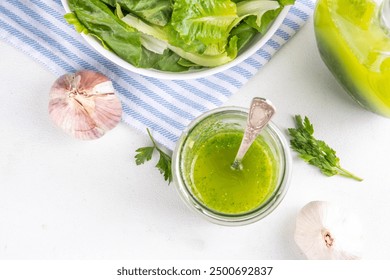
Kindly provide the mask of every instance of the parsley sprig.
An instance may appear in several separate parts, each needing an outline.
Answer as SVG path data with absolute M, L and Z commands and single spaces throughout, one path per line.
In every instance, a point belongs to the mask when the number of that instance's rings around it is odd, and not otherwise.
M 307 116 L 303 119 L 299 114 L 294 117 L 296 128 L 289 128 L 288 131 L 291 137 L 290 142 L 292 149 L 299 153 L 299 157 L 308 163 L 319 168 L 321 172 L 327 176 L 339 175 L 361 181 L 363 180 L 341 167 L 340 163 L 335 151 L 327 145 L 324 141 L 318 140 L 313 137 L 314 129 Z
M 136 164 L 139 165 L 143 164 L 147 161 L 151 160 L 152 157 L 155 150 L 159 153 L 160 158 L 156 165 L 156 166 L 162 175 L 163 173 L 165 181 L 168 181 L 168 185 L 172 181 L 171 160 L 171 156 L 170 156 L 163 151 L 161 149 L 157 144 L 150 132 L 148 128 L 147 130 L 148 134 L 151 140 L 153 145 L 151 146 L 138 148 L 136 151 L 135 160 Z

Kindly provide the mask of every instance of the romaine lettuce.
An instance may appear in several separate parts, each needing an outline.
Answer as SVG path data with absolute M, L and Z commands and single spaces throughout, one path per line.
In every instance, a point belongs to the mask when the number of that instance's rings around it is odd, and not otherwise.
M 238 17 L 235 3 L 228 0 L 210 0 L 206 1 L 192 0 L 176 0 L 173 6 L 173 9 L 171 23 L 173 27 L 180 35 L 183 40 L 188 44 L 195 40 L 198 40 L 214 51 L 210 53 L 219 54 L 225 52 L 225 48 L 228 42 L 229 33 L 231 29 L 231 25 Z
M 139 32 L 127 25 L 114 15 L 112 11 L 105 4 L 99 0 L 90 0 L 86 1 L 76 0 L 68 0 L 69 5 L 79 21 L 89 32 L 103 41 L 105 46 L 112 50 L 125 60 L 136 66 L 140 65 L 142 49 Z
M 166 71 L 184 71 L 189 69 L 177 63 L 180 57 L 169 50 L 164 51 L 162 55 L 151 51 L 143 47 L 141 41 L 141 33 L 128 25 L 115 15 L 111 9 L 106 4 L 99 0 L 68 0 L 69 6 L 75 16 L 69 16 L 65 17 L 72 23 L 76 23 L 80 31 L 87 29 L 89 34 L 93 35 L 103 42 L 103 45 L 114 52 L 120 57 L 133 65 L 142 68 L 153 68 Z
M 237 43 L 237 47 L 238 51 L 239 51 L 247 45 L 258 32 L 257 30 L 249 25 L 245 22 L 243 22 L 237 26 L 233 29 L 232 30 L 230 34 L 232 36 L 236 36 L 238 39 Z
M 159 0 L 68 0 L 72 13 L 65 15 L 68 23 L 73 24 L 78 32 L 88 33 L 99 39 L 105 48 L 109 49 L 125 60 L 137 67 L 148 68 L 153 68 L 165 71 L 185 71 L 191 68 L 214 67 L 230 62 L 237 56 L 238 51 L 245 47 L 258 32 L 265 33 L 270 23 L 278 16 L 284 5 L 292 4 L 295 0 Z
M 237 37 L 233 37 L 230 39 L 228 47 L 224 49 L 224 52 L 214 55 L 200 54 L 196 52 L 190 52 L 186 50 L 183 46 L 180 47 L 170 44 L 169 37 L 165 30 L 158 27 L 149 25 L 129 14 L 122 18 L 122 20 L 137 30 L 147 39 L 148 49 L 155 48 L 159 48 L 160 53 L 163 47 L 168 48 L 177 54 L 181 57 L 197 65 L 208 67 L 213 67 L 221 65 L 226 63 L 230 61 L 236 57 L 237 53 Z
M 101 0 L 112 7 L 116 7 L 117 4 L 121 6 L 124 11 L 130 12 L 136 15 L 145 21 L 154 24 L 161 26 L 165 26 L 170 19 L 172 12 L 172 4 L 170 0 Z
M 247 1 L 242 1 L 238 3 L 237 4 L 237 12 L 239 17 L 244 17 L 252 15 L 256 17 L 256 23 L 260 28 L 261 23 L 261 19 L 262 17 L 267 11 L 274 10 L 278 9 L 280 6 L 278 2 L 273 0 L 251 0 Z

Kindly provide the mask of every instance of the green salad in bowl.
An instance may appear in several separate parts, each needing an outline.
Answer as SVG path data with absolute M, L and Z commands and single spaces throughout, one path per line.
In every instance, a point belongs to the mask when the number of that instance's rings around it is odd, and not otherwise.
M 148 76 L 159 78 L 177 79 L 198 78 L 216 73 L 233 66 L 247 58 L 266 42 L 281 24 L 288 11 L 289 6 L 296 0 L 137 0 L 61 0 L 67 12 L 65 16 L 68 23 L 73 25 L 98 52 L 117 64 L 129 70 Z

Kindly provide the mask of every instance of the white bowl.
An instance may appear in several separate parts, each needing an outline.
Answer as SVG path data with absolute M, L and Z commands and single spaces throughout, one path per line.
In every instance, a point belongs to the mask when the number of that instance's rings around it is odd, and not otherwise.
M 260 48 L 269 40 L 279 27 L 281 25 L 289 10 L 290 6 L 285 6 L 278 16 L 270 26 L 264 35 L 257 34 L 245 48 L 241 50 L 235 59 L 223 65 L 211 68 L 205 68 L 180 72 L 171 72 L 152 69 L 138 68 L 121 58 L 114 53 L 104 48 L 96 38 L 90 35 L 81 34 L 90 46 L 91 46 L 98 52 L 106 58 L 118 65 L 135 73 L 150 77 L 161 79 L 178 80 L 182 80 L 202 78 L 208 76 L 224 71 L 238 64 L 246 59 L 256 52 Z M 70 10 L 67 0 L 61 0 L 63 7 L 68 14 Z

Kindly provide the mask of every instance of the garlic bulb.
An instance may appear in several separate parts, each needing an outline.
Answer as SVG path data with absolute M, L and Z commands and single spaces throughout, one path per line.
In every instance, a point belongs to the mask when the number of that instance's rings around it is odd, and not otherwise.
M 359 255 L 361 250 L 362 241 L 361 228 L 360 222 L 356 216 L 337 206 L 328 202 L 322 201 L 313 201 L 304 206 L 299 213 L 296 220 L 295 240 L 297 244 L 307 257 L 309 259 L 323 260 L 326 259 L 360 259 Z
M 96 139 L 102 136 L 109 130 L 115 127 L 121 119 L 122 110 L 120 101 L 115 94 L 115 91 L 111 82 L 107 77 L 97 72 L 87 70 L 83 70 L 75 73 L 66 74 L 58 78 L 54 83 L 50 91 L 49 114 L 54 123 L 66 132 L 76 138 L 84 140 Z

